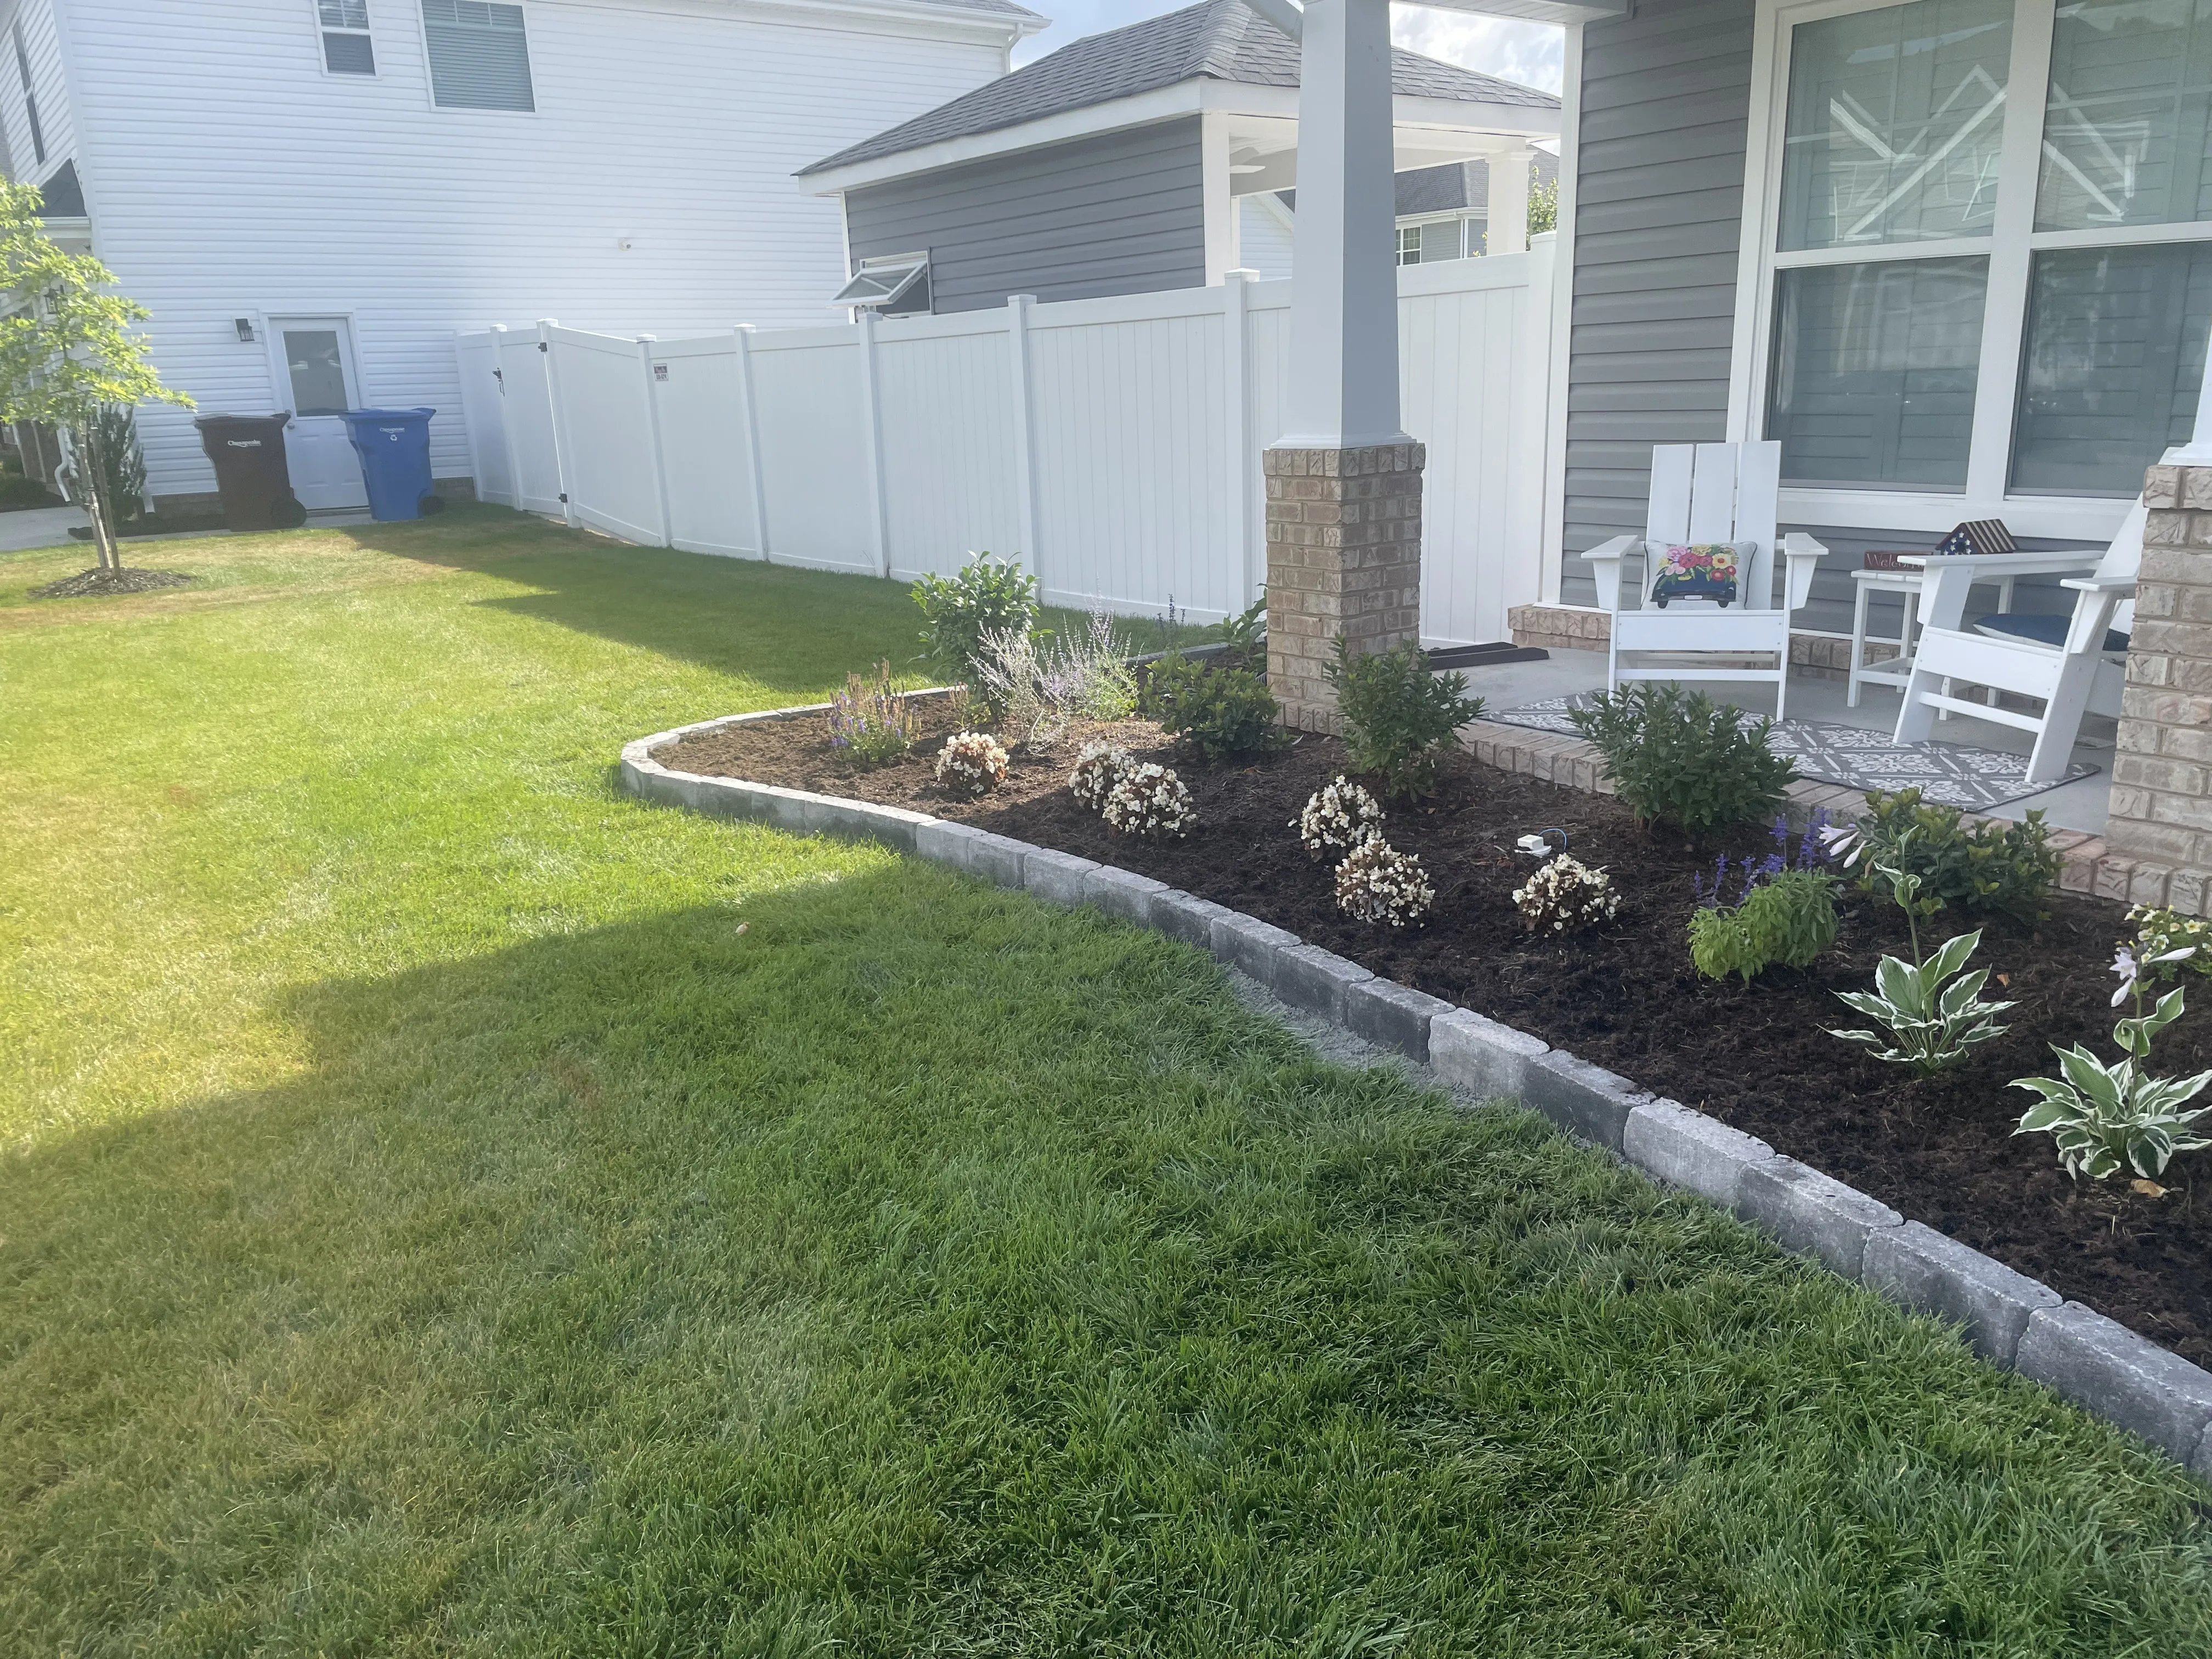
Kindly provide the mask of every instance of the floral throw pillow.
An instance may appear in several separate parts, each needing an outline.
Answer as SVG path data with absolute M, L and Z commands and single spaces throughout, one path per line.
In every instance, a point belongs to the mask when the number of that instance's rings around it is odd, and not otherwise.
M 1669 544 L 1663 548 L 1651 589 L 1652 602 L 1662 609 L 1674 599 L 1709 599 L 1725 606 L 1738 597 L 1738 549 L 1729 544 Z

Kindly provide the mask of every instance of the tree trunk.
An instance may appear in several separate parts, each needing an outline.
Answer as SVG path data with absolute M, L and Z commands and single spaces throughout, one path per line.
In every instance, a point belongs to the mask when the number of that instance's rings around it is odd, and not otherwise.
M 104 476 L 94 425 L 87 422 L 74 428 L 73 435 L 77 455 L 77 483 L 88 513 L 101 570 L 121 570 L 118 540 L 114 534 L 108 507 L 100 486 Z

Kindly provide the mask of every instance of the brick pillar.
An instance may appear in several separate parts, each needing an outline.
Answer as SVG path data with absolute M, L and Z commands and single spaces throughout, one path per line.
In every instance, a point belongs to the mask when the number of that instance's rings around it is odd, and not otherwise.
M 1321 672 L 1342 634 L 1359 653 L 1379 652 L 1419 635 L 1421 483 L 1426 450 L 1418 442 L 1346 448 L 1272 447 L 1263 453 L 1266 493 L 1267 594 L 1269 686 L 1283 706 L 1285 723 L 1301 730 L 1334 730 L 1334 696 Z
M 2098 890 L 2138 903 L 2168 904 L 2189 915 L 2206 915 L 2212 890 L 2212 467 L 2153 466 L 2148 471 L 2144 500 L 2148 511 L 2113 775 L 2106 859 Z

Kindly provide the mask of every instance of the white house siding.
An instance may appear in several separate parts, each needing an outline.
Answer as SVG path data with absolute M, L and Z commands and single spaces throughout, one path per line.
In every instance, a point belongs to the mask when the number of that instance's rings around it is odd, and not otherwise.
M 20 20 L 46 152 L 44 161 L 38 161 L 12 40 L 0 38 L 0 125 L 4 125 L 7 149 L 16 176 L 26 182 L 42 182 L 75 155 L 75 138 L 55 15 L 51 0 L 19 0 L 18 3 L 0 6 L 0 37 L 5 37 Z
M 1261 280 L 1285 280 L 1291 275 L 1293 236 L 1281 213 L 1263 204 L 1256 197 L 1248 195 L 1238 198 L 1238 264 L 1256 272 Z
M 378 71 L 374 78 L 324 74 L 313 0 L 204 0 L 149 7 L 140 0 L 64 0 L 72 72 L 87 140 L 79 156 L 99 253 L 151 313 L 156 359 L 166 378 L 210 410 L 259 411 L 287 406 L 264 343 L 238 341 L 234 318 L 350 313 L 367 403 L 434 405 L 433 468 L 441 477 L 469 474 L 452 332 L 498 318 L 552 316 L 570 325 L 690 332 L 746 321 L 773 325 L 822 323 L 845 272 L 838 211 L 789 176 L 800 166 L 962 93 L 1002 71 L 1005 40 L 969 19 L 868 22 L 754 3 L 525 1 L 536 113 L 436 108 L 431 102 L 418 0 L 368 0 Z M 155 495 L 208 491 L 214 483 L 186 412 L 149 408 L 140 422 Z

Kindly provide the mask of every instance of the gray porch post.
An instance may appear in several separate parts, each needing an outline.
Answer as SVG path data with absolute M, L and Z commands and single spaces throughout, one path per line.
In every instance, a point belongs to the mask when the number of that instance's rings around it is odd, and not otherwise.
M 1304 9 L 1298 146 L 1298 227 L 1285 434 L 1264 453 L 1269 681 L 1289 723 L 1302 729 L 1331 729 L 1335 701 L 1321 672 L 1340 634 L 1364 653 L 1419 636 L 1422 448 L 1400 428 L 1393 155 L 1394 138 L 1389 0 L 1316 0 Z

